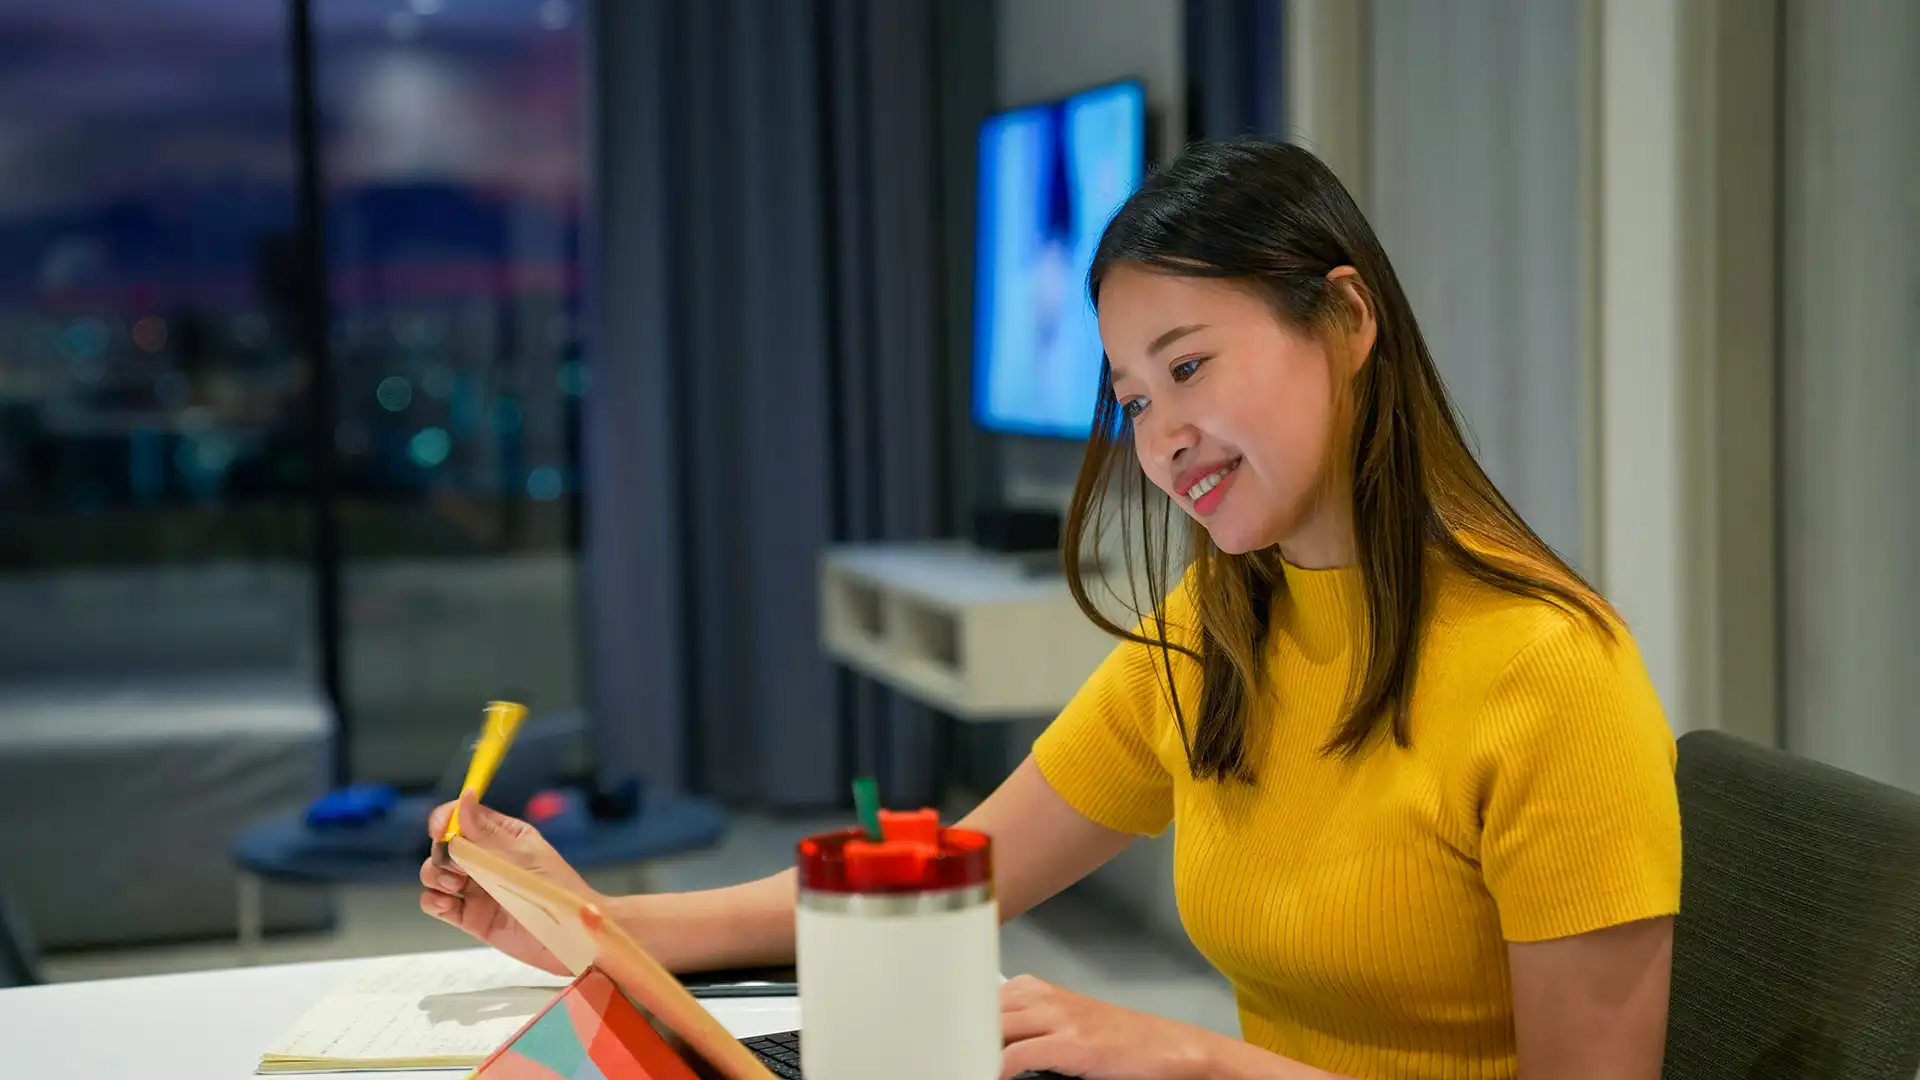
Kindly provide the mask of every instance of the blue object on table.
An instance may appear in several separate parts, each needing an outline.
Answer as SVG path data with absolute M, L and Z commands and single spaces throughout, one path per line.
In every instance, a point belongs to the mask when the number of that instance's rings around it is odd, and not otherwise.
M 309 827 L 317 829 L 362 826 L 386 816 L 399 802 L 399 793 L 392 785 L 381 783 L 361 783 L 330 791 L 314 801 L 307 809 L 305 821 Z
M 472 750 L 463 742 L 434 793 L 387 797 L 374 791 L 349 789 L 308 809 L 254 823 L 234 837 L 229 851 L 239 871 L 238 928 L 243 952 L 258 948 L 262 934 L 262 882 L 303 885 L 414 883 L 432 847 L 426 824 L 433 807 L 458 795 Z M 658 792 L 637 785 L 620 793 L 638 800 L 632 814 L 595 813 L 620 807 L 623 800 L 590 799 L 584 791 L 552 787 L 568 754 L 585 738 L 585 720 L 579 713 L 557 713 L 527 720 L 482 803 L 510 815 L 526 817 L 529 799 L 550 791 L 559 796 L 541 802 L 558 806 L 558 813 L 542 813 L 538 828 L 561 855 L 581 870 L 631 865 L 711 847 L 723 837 L 729 820 L 721 805 L 709 799 Z
M 434 803 L 434 796 L 403 797 L 385 817 L 360 829 L 309 828 L 302 815 L 263 821 L 239 833 L 232 846 L 233 859 L 242 869 L 265 880 L 297 884 L 398 883 L 414 881 L 431 842 L 424 822 Z M 639 863 L 711 847 L 723 837 L 729 820 L 725 809 L 712 799 L 649 790 L 638 813 L 628 820 L 599 821 L 587 813 L 584 793 L 568 790 L 568 810 L 541 830 L 563 857 L 580 870 Z

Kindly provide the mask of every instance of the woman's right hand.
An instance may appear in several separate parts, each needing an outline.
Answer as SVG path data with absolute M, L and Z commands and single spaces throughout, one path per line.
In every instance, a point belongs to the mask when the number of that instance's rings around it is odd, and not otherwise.
M 430 857 L 422 864 L 420 906 L 427 914 L 462 929 L 480 941 L 516 959 L 563 977 L 573 973 L 454 863 L 437 863 Z M 470 793 L 462 796 L 458 804 L 462 835 L 474 843 L 589 900 L 603 901 L 540 834 L 534 826 L 484 806 Z M 443 835 L 455 802 L 436 807 L 429 820 L 429 832 L 436 840 Z

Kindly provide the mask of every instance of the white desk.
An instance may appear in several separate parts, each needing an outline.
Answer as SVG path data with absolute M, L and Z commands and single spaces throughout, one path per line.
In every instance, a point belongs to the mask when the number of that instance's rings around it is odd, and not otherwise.
M 236 1080 L 252 1076 L 261 1053 L 328 992 L 357 973 L 367 960 L 343 960 L 0 990 L 0 1047 L 5 1047 L 7 1076 L 61 1078 L 65 1080 Z M 790 998 L 724 999 L 707 1002 L 711 1010 L 738 1038 L 799 1028 L 798 1001 Z M 465 1076 L 464 1070 L 373 1074 L 383 1080 L 448 1080 Z

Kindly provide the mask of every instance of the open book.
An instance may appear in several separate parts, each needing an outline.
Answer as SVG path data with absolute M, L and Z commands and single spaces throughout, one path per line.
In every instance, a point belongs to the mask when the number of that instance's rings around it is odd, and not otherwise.
M 549 975 L 491 952 L 389 960 L 325 999 L 263 1057 L 256 1071 L 263 1074 L 480 1067 L 520 1048 L 519 1040 L 574 981 Z M 662 1048 L 727 1080 L 775 1080 L 764 1064 L 619 925 L 610 920 L 589 900 L 457 836 L 447 842 L 448 854 L 574 975 L 603 977 L 643 1016 L 653 1034 L 673 1041 Z M 661 1075 L 646 1071 L 622 1075 Z
M 326 996 L 261 1057 L 257 1071 L 264 1074 L 476 1067 L 546 1007 L 571 980 L 526 965 L 491 950 L 386 958 Z

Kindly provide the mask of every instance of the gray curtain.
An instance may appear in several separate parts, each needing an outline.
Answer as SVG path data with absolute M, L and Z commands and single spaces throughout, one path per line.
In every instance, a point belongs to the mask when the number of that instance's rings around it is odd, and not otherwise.
M 603 0 L 595 10 L 596 253 L 588 426 L 587 568 L 592 702 L 602 779 L 639 775 L 658 785 L 703 789 L 743 803 L 800 808 L 841 802 L 850 770 L 879 772 L 890 802 L 924 801 L 934 794 L 941 721 L 918 707 L 832 668 L 819 651 L 816 564 L 822 547 L 837 540 L 915 539 L 938 535 L 946 519 L 949 362 L 944 271 L 941 5 L 933 0 L 834 0 L 815 4 L 728 0 Z
M 1282 0 L 1185 0 L 1184 21 L 1187 82 L 1187 131 L 1190 138 L 1220 138 L 1246 134 L 1281 135 L 1286 129 L 1284 92 L 1285 80 Z

